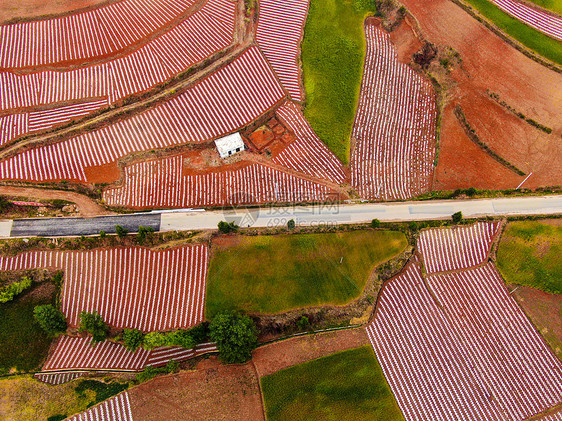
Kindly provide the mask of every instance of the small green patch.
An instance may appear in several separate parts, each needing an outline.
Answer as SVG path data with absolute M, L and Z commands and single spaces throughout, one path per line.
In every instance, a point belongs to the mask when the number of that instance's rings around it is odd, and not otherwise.
M 89 402 L 88 407 L 95 405 L 127 389 L 129 385 L 128 383 L 111 382 L 107 383 L 95 380 L 83 380 L 74 388 L 79 398 L 84 398 L 90 394 L 87 392 L 93 392 L 94 399 Z
M 558 294 L 562 294 L 562 261 L 560 257 L 562 252 L 562 226 L 540 221 L 519 221 L 509 223 L 500 242 L 497 254 L 497 262 L 499 270 L 508 283 L 518 284 L 540 289 L 547 292 Z
M 504 12 L 488 0 L 464 0 L 471 5 L 503 31 L 527 47 L 557 64 L 562 64 L 562 43 L 534 29 Z
M 303 78 L 306 94 L 306 105 L 304 114 L 319 137 L 344 163 L 348 162 L 351 133 L 358 101 L 366 46 L 363 30 L 363 24 L 365 17 L 375 12 L 374 0 L 311 0 L 302 45 Z
M 358 297 L 364 288 L 369 275 L 374 268 L 399 254 L 408 245 L 404 233 L 392 231 L 374 230 L 320 234 L 288 235 L 245 237 L 236 237 L 237 244 L 228 246 L 215 243 L 209 271 L 206 303 L 206 318 L 211 319 L 222 310 L 233 310 L 252 313 L 275 313 L 302 307 L 327 304 L 343 305 Z
M 0 372 L 7 372 L 14 367 L 19 371 L 28 371 L 37 369 L 47 354 L 51 339 L 41 328 L 34 318 L 34 309 L 36 305 L 53 304 L 54 297 L 45 297 L 33 293 L 43 286 L 34 284 L 30 289 L 10 302 L 0 304 L 0 360 Z
M 268 421 L 289 421 L 321 419 L 326 420 L 402 420 L 403 418 L 370 345 L 341 352 L 292 367 L 262 378 L 261 382 Z

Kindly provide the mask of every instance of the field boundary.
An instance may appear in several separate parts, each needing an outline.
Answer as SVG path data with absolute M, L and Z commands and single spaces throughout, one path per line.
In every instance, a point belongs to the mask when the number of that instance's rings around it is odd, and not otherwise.
M 493 22 L 462 0 L 450 0 L 460 7 L 475 19 L 502 39 L 511 46 L 532 60 L 558 73 L 562 73 L 562 67 L 560 66 L 519 42 L 496 26 Z

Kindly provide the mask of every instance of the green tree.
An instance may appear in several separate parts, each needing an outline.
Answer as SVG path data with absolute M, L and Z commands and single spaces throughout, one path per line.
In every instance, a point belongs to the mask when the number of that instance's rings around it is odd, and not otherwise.
M 81 317 L 80 326 L 80 332 L 87 332 L 91 334 L 93 343 L 103 342 L 107 338 L 108 332 L 108 327 L 101 316 L 97 312 L 91 313 L 86 312 L 82 312 L 80 316 Z
M 55 335 L 66 331 L 67 325 L 63 313 L 52 305 L 48 304 L 49 305 L 43 305 L 35 306 L 34 311 L 34 317 L 40 326 L 47 334 L 51 335 Z
M 123 338 L 123 342 L 125 346 L 129 351 L 134 352 L 143 344 L 144 336 L 143 332 L 139 330 L 135 329 L 124 329 Z
M 254 322 L 250 317 L 233 312 L 222 312 L 217 315 L 210 324 L 210 336 L 212 340 L 216 342 L 219 351 L 220 357 L 225 363 L 242 363 L 251 359 L 251 354 L 257 345 L 257 331 Z
M 221 233 L 225 233 L 226 234 L 231 232 L 235 232 L 239 227 L 233 222 L 227 223 L 229 222 L 224 221 L 220 221 L 218 224 L 218 228 Z
M 381 221 L 378 219 L 373 219 L 371 222 L 371 226 L 372 228 L 376 228 L 380 227 Z
M 452 215 L 452 219 L 455 224 L 459 224 L 463 220 L 463 216 L 461 211 L 460 211 L 458 212 L 457 212 Z
M 144 337 L 143 343 L 143 347 L 149 349 L 162 346 L 167 345 L 167 337 L 164 333 L 158 332 L 148 332 Z
M 18 282 L 14 282 L 0 289 L 0 303 L 12 301 L 15 297 L 25 290 L 31 286 L 32 282 L 31 278 L 25 276 Z
M 128 231 L 120 225 L 117 225 L 116 228 L 116 232 L 119 238 L 121 238 L 125 237 L 128 233 Z
M 287 226 L 289 230 L 293 230 L 295 228 L 296 224 L 294 220 L 295 219 L 292 219 L 288 221 Z

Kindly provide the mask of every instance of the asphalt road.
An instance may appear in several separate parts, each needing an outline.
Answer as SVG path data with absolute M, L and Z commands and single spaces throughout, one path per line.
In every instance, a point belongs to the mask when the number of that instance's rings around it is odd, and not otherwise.
M 300 226 L 333 225 L 368 222 L 375 218 L 384 221 L 418 221 L 450 218 L 453 213 L 461 211 L 465 217 L 528 215 L 549 215 L 562 214 L 562 195 L 540 196 L 488 199 L 410 202 L 345 204 L 309 206 L 267 207 L 224 212 L 220 211 L 207 211 L 187 210 L 99 217 L 91 218 L 52 218 L 24 219 L 0 222 L 0 237 L 63 236 L 93 235 L 102 230 L 108 233 L 115 233 L 115 225 L 121 225 L 131 232 L 136 232 L 139 226 L 151 227 L 158 231 L 201 229 L 216 229 L 218 222 L 225 220 L 234 222 L 240 226 L 270 227 L 285 226 L 291 218 Z

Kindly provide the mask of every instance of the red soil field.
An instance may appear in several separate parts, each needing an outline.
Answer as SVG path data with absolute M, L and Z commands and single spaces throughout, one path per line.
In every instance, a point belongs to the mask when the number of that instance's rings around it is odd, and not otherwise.
M 16 18 L 34 18 L 42 16 L 72 12 L 84 8 L 101 4 L 105 4 L 109 0 L 20 0 L 16 1 L 10 0 L 0 0 L 0 24 L 6 21 Z
M 534 172 L 524 186 L 531 188 L 562 183 L 562 168 L 559 164 L 562 157 L 562 121 L 560 117 L 560 100 L 562 76 L 533 61 L 509 45 L 449 0 L 428 0 L 424 2 L 413 0 L 402 0 L 404 4 L 417 20 L 423 35 L 428 41 L 443 47 L 449 46 L 459 52 L 462 60 L 462 69 L 453 69 L 452 76 L 458 85 L 449 92 L 451 104 L 460 104 L 469 123 L 483 142 L 502 157 L 527 173 Z M 474 186 L 489 189 L 515 188 L 524 178 L 503 167 L 469 140 L 460 127 L 449 104 L 443 116 L 438 163 L 433 188 L 439 190 Z M 550 135 L 538 130 L 504 110 L 487 96 L 486 90 L 496 93 L 511 107 L 542 124 L 554 130 Z

